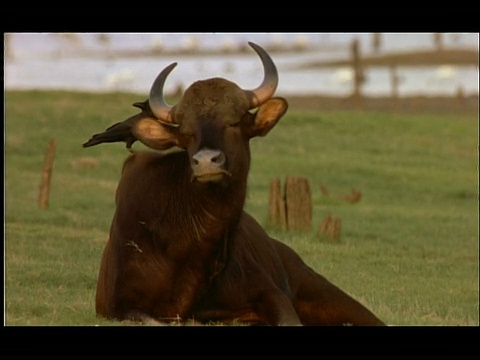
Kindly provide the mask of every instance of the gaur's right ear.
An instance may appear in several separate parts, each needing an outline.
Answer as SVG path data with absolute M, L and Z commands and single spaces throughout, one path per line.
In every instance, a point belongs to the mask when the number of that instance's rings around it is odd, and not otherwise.
M 268 99 L 264 104 L 263 103 L 255 114 L 255 119 L 250 129 L 250 137 L 261 136 L 265 136 L 276 124 L 285 113 L 287 111 L 288 105 L 287 101 L 280 97 Z
M 180 146 L 178 134 L 178 129 L 164 125 L 153 118 L 146 117 L 137 121 L 132 127 L 132 133 L 138 140 L 148 147 L 158 150 L 165 150 L 175 146 Z

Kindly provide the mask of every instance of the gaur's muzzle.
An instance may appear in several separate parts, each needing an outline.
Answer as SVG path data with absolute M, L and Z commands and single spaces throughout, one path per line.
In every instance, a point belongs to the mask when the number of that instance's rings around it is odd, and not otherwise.
M 231 177 L 231 174 L 225 169 L 226 157 L 222 151 L 205 148 L 196 153 L 192 158 L 192 168 L 193 172 L 192 176 L 192 180 L 196 180 L 200 182 L 219 182 L 225 178 L 225 176 Z

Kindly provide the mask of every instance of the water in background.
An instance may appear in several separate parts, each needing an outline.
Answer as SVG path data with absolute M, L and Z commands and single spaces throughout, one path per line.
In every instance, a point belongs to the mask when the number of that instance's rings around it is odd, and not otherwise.
M 4 71 L 5 89 L 60 89 L 104 92 L 113 91 L 127 91 L 147 95 L 153 80 L 164 67 L 173 62 L 178 62 L 178 67 L 170 74 L 165 87 L 166 91 L 173 91 L 179 87 L 184 88 L 194 81 L 216 76 L 228 78 L 246 89 L 257 87 L 262 77 L 261 63 L 251 49 L 242 54 L 182 55 L 170 55 L 123 57 L 115 56 L 120 51 L 138 51 L 162 49 L 166 52 L 175 50 L 186 51 L 221 49 L 230 50 L 252 41 L 264 46 L 277 47 L 287 46 L 301 48 L 308 46 L 316 50 L 278 53 L 272 54 L 281 76 L 277 94 L 306 94 L 347 95 L 352 92 L 352 70 L 348 67 L 324 69 L 294 70 L 296 66 L 309 61 L 349 59 L 351 39 L 359 39 L 362 55 L 369 55 L 375 51 L 370 33 L 323 33 L 284 34 L 258 33 L 209 33 L 185 34 L 181 33 L 159 34 L 127 33 L 102 34 L 96 33 L 64 34 L 38 33 L 11 33 L 8 37 Z M 465 95 L 478 94 L 478 66 L 461 66 L 446 65 L 431 67 L 399 67 L 397 72 L 400 78 L 399 95 L 454 95 L 460 86 Z M 433 33 L 415 33 L 399 34 L 387 33 L 381 35 L 380 53 L 434 48 Z M 391 91 L 390 74 L 387 68 L 373 67 L 365 71 L 367 81 L 362 88 L 365 95 L 389 95 Z M 466 33 L 442 34 L 444 48 L 465 48 L 478 50 L 478 34 Z

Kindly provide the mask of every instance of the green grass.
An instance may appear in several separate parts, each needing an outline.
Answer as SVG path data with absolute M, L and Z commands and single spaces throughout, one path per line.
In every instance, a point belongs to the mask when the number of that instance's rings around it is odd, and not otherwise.
M 267 227 L 270 234 L 294 248 L 309 265 L 365 304 L 387 323 L 403 325 L 479 325 L 478 261 L 478 118 L 474 116 L 338 112 L 314 113 L 291 109 L 267 137 L 252 140 L 252 163 L 246 209 Z M 93 307 L 98 268 L 114 210 L 114 195 L 123 160 L 129 154 L 120 143 L 84 149 L 80 145 L 92 135 L 136 112 L 131 103 L 144 99 L 130 94 L 96 94 L 57 92 L 10 92 L 6 92 L 5 172 L 6 325 L 116 325 L 120 323 L 97 318 Z M 267 209 L 270 180 L 276 176 L 284 180 L 287 175 L 308 177 L 314 204 L 312 233 L 287 233 L 269 226 Z M 38 210 L 37 199 L 45 149 L 50 139 L 55 139 L 57 148 L 51 186 L 50 207 L 46 210 Z M 320 241 L 316 233 L 319 222 L 328 212 L 342 219 L 341 243 L 337 244 Z M 347 194 L 354 187 L 362 192 L 362 200 L 354 205 L 324 197 L 319 189 L 325 183 L 333 194 Z

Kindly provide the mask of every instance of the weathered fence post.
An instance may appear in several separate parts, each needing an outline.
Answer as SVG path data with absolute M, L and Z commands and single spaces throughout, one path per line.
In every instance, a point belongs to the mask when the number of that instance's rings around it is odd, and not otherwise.
M 282 194 L 281 187 L 281 183 L 279 178 L 274 178 L 276 179 L 271 180 L 270 185 L 269 208 L 270 220 L 273 225 L 279 225 L 283 230 L 287 230 L 286 208 L 285 203 L 285 199 Z
M 443 49 L 443 34 L 441 33 L 434 33 L 433 36 L 434 44 L 436 51 L 442 51 Z
M 279 225 L 282 229 L 298 231 L 310 231 L 312 218 L 312 204 L 310 188 L 307 178 L 301 178 L 288 176 L 285 181 L 284 191 L 282 196 L 280 180 L 277 178 L 272 180 L 270 184 L 270 190 L 269 209 L 270 219 L 273 225 Z
M 382 42 L 381 36 L 382 37 L 381 33 L 375 32 L 372 35 L 372 44 L 373 52 L 379 54 Z
M 53 166 L 54 157 L 55 153 L 55 140 L 51 140 L 46 149 L 41 179 L 39 196 L 38 203 L 40 209 L 48 208 L 49 195 L 50 191 L 50 183 Z
M 400 79 L 397 72 L 397 68 L 395 64 L 392 64 L 390 67 L 391 89 L 392 107 L 394 112 L 395 110 L 397 113 L 400 109 L 399 102 L 399 85 Z
M 311 229 L 312 208 L 310 188 L 306 178 L 289 177 L 286 178 L 285 189 L 285 195 L 287 207 L 287 224 L 289 230 L 293 230 L 310 231 Z
M 339 243 L 341 234 L 341 218 L 333 218 L 329 212 L 320 223 L 318 230 L 318 236 L 322 239 L 335 243 Z
M 318 232 L 321 235 L 326 234 L 329 227 L 331 220 L 332 222 L 332 217 L 330 213 L 327 213 L 327 214 L 321 221 L 319 225 Z
M 465 106 L 466 104 L 466 100 L 464 91 L 462 86 L 458 86 L 457 88 L 456 95 L 456 103 L 458 110 L 462 110 Z
M 361 58 L 358 39 L 353 39 L 351 46 L 352 65 L 354 72 L 353 80 L 354 82 L 354 87 L 352 97 L 355 107 L 360 110 L 363 109 L 363 100 L 361 92 L 361 87 L 365 80 L 364 72 L 362 66 L 361 62 Z
M 12 44 L 12 34 L 6 33 L 4 36 L 5 41 L 4 43 L 5 45 L 4 46 L 5 56 L 7 60 L 12 61 L 14 60 L 14 56 Z

